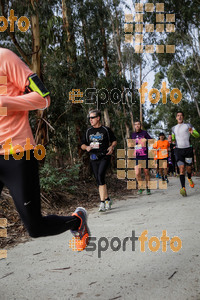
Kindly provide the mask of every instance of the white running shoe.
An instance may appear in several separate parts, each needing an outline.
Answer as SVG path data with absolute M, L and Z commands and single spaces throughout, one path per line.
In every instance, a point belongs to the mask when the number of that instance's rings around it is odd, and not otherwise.
M 107 210 L 105 208 L 105 203 L 103 202 L 100 203 L 99 212 Z
M 111 200 L 106 200 L 105 203 L 105 209 L 107 210 L 111 210 L 111 206 L 112 204 Z

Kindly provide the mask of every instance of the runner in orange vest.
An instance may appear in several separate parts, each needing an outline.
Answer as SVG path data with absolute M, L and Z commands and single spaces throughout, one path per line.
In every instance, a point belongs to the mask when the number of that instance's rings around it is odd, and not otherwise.
M 155 142 L 155 143 L 153 146 L 154 149 L 157 149 L 157 154 L 155 158 L 158 162 L 159 172 L 162 177 L 162 180 L 167 182 L 167 183 L 169 182 L 167 176 L 167 163 L 168 153 L 170 146 L 169 141 L 165 139 L 165 137 L 164 133 L 160 133 L 159 136 L 159 140 Z M 164 175 L 163 173 L 164 171 Z

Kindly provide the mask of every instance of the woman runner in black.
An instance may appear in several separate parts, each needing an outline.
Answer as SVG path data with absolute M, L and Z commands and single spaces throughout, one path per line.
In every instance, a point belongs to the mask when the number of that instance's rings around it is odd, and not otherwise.
M 90 162 L 97 184 L 99 188 L 99 193 L 101 202 L 100 204 L 99 211 L 103 211 L 111 209 L 111 201 L 108 195 L 107 188 L 105 181 L 105 174 L 111 159 L 111 154 L 113 153 L 114 149 L 117 144 L 116 138 L 113 133 L 111 129 L 105 126 L 101 125 L 101 112 L 98 110 L 93 110 L 89 112 L 89 119 L 92 127 L 87 130 L 82 139 L 82 144 L 81 146 L 82 150 L 86 150 L 90 155 Z

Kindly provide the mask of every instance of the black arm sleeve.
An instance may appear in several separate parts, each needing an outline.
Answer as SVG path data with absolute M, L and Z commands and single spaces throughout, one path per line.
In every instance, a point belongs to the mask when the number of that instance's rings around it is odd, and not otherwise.
M 87 131 L 82 135 L 81 144 L 82 146 L 84 144 L 88 146 L 89 145 L 87 140 L 86 135 Z
M 116 138 L 113 132 L 110 128 L 107 128 L 109 132 L 110 140 L 111 144 L 113 141 L 116 141 Z

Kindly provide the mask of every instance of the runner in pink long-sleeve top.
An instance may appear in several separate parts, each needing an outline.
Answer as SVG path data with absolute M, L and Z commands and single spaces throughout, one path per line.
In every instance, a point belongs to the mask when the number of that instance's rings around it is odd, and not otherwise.
M 0 48 L 0 74 L 1 78 L 7 78 L 7 94 L 0 96 L 0 108 L 7 107 L 7 115 L 0 115 L 0 194 L 4 185 L 8 188 L 13 199 L 16 207 L 25 226 L 32 237 L 38 237 L 58 234 L 70 229 L 73 234 L 77 237 L 76 242 L 77 250 L 82 250 L 87 246 L 89 234 L 86 220 L 87 214 L 85 209 L 80 207 L 70 216 L 62 216 L 50 215 L 45 217 L 41 215 L 40 204 L 40 191 L 38 166 L 38 162 L 34 155 L 34 149 L 35 143 L 29 122 L 28 115 L 30 110 L 45 109 L 50 105 L 50 96 L 43 97 L 37 92 L 32 92 L 24 94 L 26 86 L 29 86 L 29 78 L 33 73 L 19 57 L 11 51 L 4 48 Z M 15 159 L 10 150 L 9 160 L 4 157 L 5 151 L 3 145 L 11 138 L 12 149 L 16 145 L 21 145 L 26 151 L 30 150 L 30 155 L 30 159 L 26 159 L 26 154 L 20 159 Z M 25 147 L 28 138 L 30 141 L 30 149 Z

